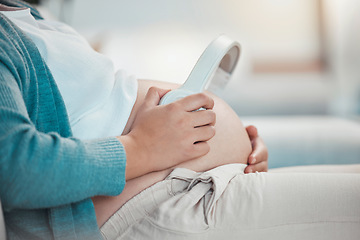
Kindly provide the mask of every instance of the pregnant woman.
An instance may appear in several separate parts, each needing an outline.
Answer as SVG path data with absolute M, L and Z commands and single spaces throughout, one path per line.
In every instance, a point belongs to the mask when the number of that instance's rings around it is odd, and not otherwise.
M 248 128 L 248 133 L 235 113 L 221 100 L 209 93 L 192 95 L 167 105 L 157 106 L 161 98 L 169 89 L 178 87 L 172 84 L 149 81 L 136 81 L 121 71 L 114 73 L 111 62 L 105 57 L 93 51 L 85 41 L 74 30 L 63 24 L 42 19 L 36 10 L 20 1 L 1 1 L 0 10 L 0 51 L 0 195 L 4 211 L 8 239 L 100 239 L 214 239 L 261 238 L 278 234 L 277 238 L 290 239 L 351 237 L 359 236 L 360 210 L 359 174 L 285 174 L 243 173 L 267 170 L 267 150 L 253 127 Z M 201 107 L 207 110 L 194 112 Z
M 1 20 L 0 89 L 1 93 L 0 110 L 0 160 L 0 194 L 4 212 L 8 238 L 67 238 L 101 238 L 99 226 L 126 201 L 147 187 L 165 178 L 175 166 L 182 166 L 199 171 L 209 169 L 230 162 L 246 162 L 251 149 L 249 137 L 234 113 L 222 108 L 220 101 L 205 94 L 197 94 L 165 106 L 157 106 L 159 100 L 168 90 L 152 88 L 148 91 L 149 86 L 161 84 L 148 81 L 137 81 L 120 72 L 114 73 L 112 63 L 105 57 L 93 51 L 83 38 L 65 24 L 42 19 L 37 11 L 21 1 L 0 1 Z M 267 151 L 253 127 L 249 129 L 254 147 L 253 156 L 249 159 L 256 164 L 248 167 L 247 172 L 267 170 Z M 228 124 L 236 123 L 231 130 L 221 133 L 225 127 L 220 123 L 227 115 L 231 119 Z M 226 145 L 237 146 L 226 154 L 233 154 L 231 158 L 216 158 L 227 150 Z M 215 123 L 217 108 L 227 114 Z M 203 106 L 207 111 L 192 112 Z M 108 201 L 107 208 L 103 211 L 103 201 Z

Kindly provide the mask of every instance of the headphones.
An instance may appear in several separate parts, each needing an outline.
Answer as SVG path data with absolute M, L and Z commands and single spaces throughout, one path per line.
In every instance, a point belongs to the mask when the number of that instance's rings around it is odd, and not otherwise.
M 189 95 L 199 93 L 208 90 L 214 92 L 220 89 L 223 89 L 228 82 L 237 64 L 240 54 L 240 44 L 224 35 L 221 35 L 211 42 L 202 54 L 195 65 L 189 76 L 183 85 L 177 89 L 171 91 L 164 95 L 160 101 L 159 105 L 168 104 Z

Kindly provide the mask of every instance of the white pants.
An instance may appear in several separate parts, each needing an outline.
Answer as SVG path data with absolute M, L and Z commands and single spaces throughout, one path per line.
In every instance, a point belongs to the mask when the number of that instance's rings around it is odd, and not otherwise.
M 341 239 L 360 239 L 360 174 L 345 173 L 264 173 L 244 174 L 245 164 L 231 164 L 222 166 L 204 173 L 198 173 L 185 169 L 176 169 L 164 180 L 145 190 L 130 200 L 107 221 L 101 229 L 104 239 L 221 239 L 225 240 L 232 239 L 314 239 L 318 240 Z

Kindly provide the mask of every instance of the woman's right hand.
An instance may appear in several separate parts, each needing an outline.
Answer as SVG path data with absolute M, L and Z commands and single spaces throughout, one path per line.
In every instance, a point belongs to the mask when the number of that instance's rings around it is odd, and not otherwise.
M 213 99 L 202 93 L 191 95 L 166 105 L 158 105 L 159 100 L 169 91 L 153 87 L 149 90 L 136 116 L 130 132 L 126 135 L 118 137 L 124 146 L 127 158 L 126 173 L 126 180 L 131 179 L 153 171 L 158 171 L 172 167 L 181 163 L 204 155 L 208 153 L 210 148 L 207 142 L 215 135 L 215 124 L 216 118 L 215 114 L 212 110 L 214 103 Z M 200 108 L 204 108 L 207 110 L 194 111 Z

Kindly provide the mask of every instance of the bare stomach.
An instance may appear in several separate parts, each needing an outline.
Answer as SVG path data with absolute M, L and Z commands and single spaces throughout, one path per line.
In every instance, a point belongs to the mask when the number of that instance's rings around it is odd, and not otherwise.
M 232 163 L 242 163 L 246 164 L 248 157 L 251 152 L 251 144 L 245 129 L 235 112 L 224 102 L 215 96 L 208 93 L 214 98 L 215 102 L 214 110 L 217 116 L 216 125 L 216 135 L 209 141 L 210 147 L 210 152 L 206 155 L 200 158 L 185 162 L 176 167 L 187 168 L 196 171 L 205 171 L 221 165 Z M 92 198 L 94 205 L 99 228 L 125 203 L 143 190 L 158 182 L 163 180 L 173 169 L 168 169 L 163 171 L 150 173 L 127 182 L 123 191 L 119 196 L 97 196 Z M 139 86 L 137 99 L 123 134 L 127 134 L 130 130 L 139 107 L 143 102 L 148 89 L 152 86 L 167 89 L 173 89 L 178 87 L 178 85 L 169 83 L 146 80 L 139 80 Z

